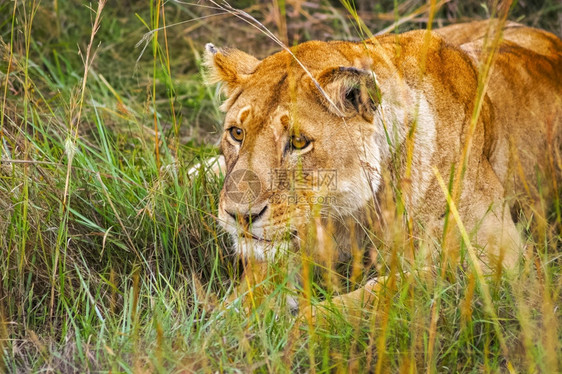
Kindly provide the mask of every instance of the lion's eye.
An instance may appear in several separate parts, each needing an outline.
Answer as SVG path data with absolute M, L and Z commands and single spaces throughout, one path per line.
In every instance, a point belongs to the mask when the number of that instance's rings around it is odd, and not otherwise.
M 235 141 L 240 142 L 244 139 L 244 132 L 241 128 L 235 127 L 231 127 L 233 128 L 230 128 L 229 132 L 231 136 Z
M 303 136 L 301 135 L 293 135 L 291 138 L 291 147 L 294 149 L 299 150 L 304 148 L 311 142 Z

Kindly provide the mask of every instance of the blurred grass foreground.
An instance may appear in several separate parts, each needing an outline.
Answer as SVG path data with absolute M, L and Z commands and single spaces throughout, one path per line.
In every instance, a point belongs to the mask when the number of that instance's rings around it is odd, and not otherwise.
M 292 291 L 283 280 L 274 279 L 269 301 L 249 312 L 217 307 L 239 280 L 241 267 L 231 250 L 228 236 L 217 227 L 216 216 L 221 178 L 187 175 L 187 171 L 201 160 L 218 153 L 216 143 L 222 128 L 221 97 L 217 88 L 203 84 L 200 59 L 206 43 L 240 48 L 261 58 L 280 49 L 266 34 L 206 1 L 150 1 L 3 0 L 0 9 L 0 372 L 305 372 L 505 372 L 553 373 L 562 371 L 560 208 L 546 202 L 533 207 L 533 214 L 519 220 L 530 244 L 527 265 L 517 279 L 499 278 L 489 284 L 494 314 L 488 312 L 474 277 L 466 274 L 438 279 L 416 277 L 397 285 L 397 290 L 383 300 L 383 318 L 352 320 L 334 312 L 325 324 L 315 326 L 304 324 L 284 309 L 283 302 Z M 288 46 L 308 40 L 362 40 L 367 32 L 399 32 L 426 27 L 431 18 L 435 27 L 494 16 L 498 5 L 495 1 L 455 0 L 426 3 L 418 0 L 347 1 L 325 0 L 285 0 L 257 1 L 239 0 L 229 4 L 252 15 Z M 511 6 L 509 19 L 562 35 L 562 4 L 556 0 L 535 1 L 520 0 Z M 313 285 L 322 296 L 321 283 Z

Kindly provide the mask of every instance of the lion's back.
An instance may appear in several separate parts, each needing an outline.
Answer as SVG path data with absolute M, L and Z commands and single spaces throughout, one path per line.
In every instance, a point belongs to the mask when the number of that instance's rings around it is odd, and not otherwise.
M 502 31 L 502 41 L 499 45 L 493 61 L 486 92 L 491 103 L 493 123 L 488 125 L 489 158 L 493 168 L 508 192 L 515 190 L 521 192 L 527 187 L 536 185 L 538 170 L 544 175 L 560 180 L 562 176 L 562 171 L 555 160 L 562 155 L 562 41 L 556 36 L 543 30 L 528 27 L 512 22 L 506 22 Z M 494 37 L 493 30 L 497 25 L 497 21 L 480 21 L 448 26 L 435 31 L 449 43 L 458 47 L 469 55 L 478 67 L 486 58 L 486 48 L 492 45 Z

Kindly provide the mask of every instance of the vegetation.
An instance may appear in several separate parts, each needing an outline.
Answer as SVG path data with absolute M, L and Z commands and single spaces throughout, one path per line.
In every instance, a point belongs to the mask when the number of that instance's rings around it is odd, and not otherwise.
M 221 129 L 220 97 L 216 88 L 204 85 L 200 72 L 200 56 L 206 42 L 236 46 L 262 57 L 280 48 L 262 32 L 209 2 L 169 1 L 161 0 L 104 2 L 15 0 L 0 3 L 0 341 L 0 372 L 217 372 L 357 371 L 390 372 L 476 372 L 521 371 L 551 373 L 561 370 L 561 237 L 560 202 L 534 201 L 522 210 L 520 224 L 528 239 L 526 257 L 518 278 L 499 277 L 488 281 L 491 309 L 478 281 L 471 272 L 452 271 L 441 277 L 405 274 L 392 291 L 381 295 L 375 312 L 366 311 L 362 318 L 350 318 L 336 311 L 328 312 L 324 323 L 309 324 L 288 312 L 284 300 L 293 293 L 286 280 L 292 277 L 280 264 L 272 266 L 268 296 L 248 310 L 235 303 L 227 309 L 220 303 L 240 278 L 240 265 L 229 249 L 228 237 L 216 226 L 215 217 L 221 178 L 187 175 L 187 170 L 203 158 L 218 153 L 212 145 Z M 438 2 L 433 7 L 418 0 L 353 1 L 240 1 L 231 4 L 248 12 L 289 45 L 310 39 L 358 39 L 386 28 L 391 32 L 424 27 L 432 16 L 434 26 L 490 17 L 498 5 L 477 0 Z M 548 0 L 539 5 L 524 0 L 512 5 L 510 18 L 560 34 L 562 4 Z M 408 239 L 404 230 L 389 247 L 389 255 L 399 253 Z M 306 283 L 322 298 L 325 292 L 322 282 Z M 307 269 L 305 260 L 302 267 L 290 269 L 289 273 Z

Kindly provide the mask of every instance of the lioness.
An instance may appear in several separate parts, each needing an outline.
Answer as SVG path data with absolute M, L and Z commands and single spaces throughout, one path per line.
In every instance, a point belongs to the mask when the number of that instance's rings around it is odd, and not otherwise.
M 366 207 L 385 203 L 380 197 L 385 179 L 400 183 L 406 212 L 413 222 L 413 234 L 422 232 L 440 240 L 448 213 L 447 196 L 439 181 L 450 182 L 450 195 L 462 223 L 471 236 L 472 243 L 481 249 L 479 257 L 483 269 L 511 268 L 516 264 L 523 244 L 509 210 L 517 194 L 534 195 L 538 175 L 550 176 L 561 183 L 562 109 L 562 41 L 550 33 L 509 22 L 498 29 L 499 22 L 484 21 L 450 26 L 433 31 L 419 30 L 396 35 L 384 35 L 360 42 L 307 42 L 260 60 L 236 49 L 220 49 L 208 43 L 206 57 L 210 82 L 222 82 L 228 97 L 221 108 L 226 112 L 220 150 L 226 178 L 220 197 L 218 217 L 221 225 L 234 239 L 236 252 L 241 256 L 266 263 L 285 251 L 296 251 L 310 241 L 312 223 L 317 252 L 336 247 L 339 256 L 348 255 L 361 241 Z M 377 284 L 374 280 L 365 287 L 370 290 Z

